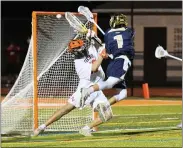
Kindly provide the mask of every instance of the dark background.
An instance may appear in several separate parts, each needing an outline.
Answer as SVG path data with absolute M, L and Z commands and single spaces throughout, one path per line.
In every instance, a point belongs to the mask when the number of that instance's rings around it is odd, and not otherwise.
M 22 42 L 26 40 L 28 38 L 27 37 L 31 36 L 31 21 L 32 11 L 56 11 L 63 12 L 67 11 L 76 12 L 79 5 L 87 6 L 91 10 L 95 8 L 101 7 L 105 4 L 110 4 L 105 6 L 105 8 L 109 8 L 118 9 L 128 8 L 131 9 L 133 4 L 133 8 L 163 8 L 182 8 L 182 2 L 180 1 L 147 1 L 133 1 L 135 2 L 128 1 L 118 2 L 120 1 L 114 2 L 96 1 L 80 2 L 74 1 L 70 2 L 62 1 L 50 1 L 52 2 L 46 1 L 2 1 L 1 4 L 1 18 L 2 24 L 1 28 L 2 32 L 2 45 L 5 46 L 11 41 L 9 40 L 14 40 L 18 43 L 23 44 Z M 99 13 L 98 16 L 99 17 L 98 22 L 101 27 L 104 30 L 108 28 L 108 22 L 107 24 L 100 21 L 100 18 L 110 18 L 110 12 L 109 14 L 105 13 L 106 14 Z M 100 36 L 100 31 L 99 34 Z
M 57 12 L 55 11 L 63 12 L 68 11 L 72 12 L 76 12 L 79 5 L 87 6 L 90 10 L 98 8 L 103 8 L 122 9 L 127 8 L 132 10 L 129 14 L 133 15 L 133 9 L 138 8 L 148 9 L 149 8 L 158 8 L 165 9 L 169 8 L 178 9 L 176 8 L 182 9 L 182 2 L 180 1 L 123 1 L 118 1 L 114 2 L 104 1 L 84 1 L 82 2 L 72 1 L 66 2 L 68 1 L 1 1 L 1 32 L 2 30 L 1 39 L 1 64 L 2 62 L 1 75 L 4 76 L 9 75 L 8 70 L 11 67 L 7 67 L 7 63 L 6 50 L 10 43 L 12 42 L 21 47 L 22 51 L 21 52 L 21 57 L 20 66 L 16 68 L 16 72 L 17 76 L 24 61 L 24 59 L 28 49 L 28 44 L 27 39 L 31 37 L 31 31 L 32 11 L 52 11 Z M 105 31 L 109 26 L 109 21 L 111 13 L 98 13 L 98 23 L 101 28 Z M 105 71 L 108 63 L 106 60 L 102 65 Z M 98 30 L 98 36 L 103 40 L 102 34 Z M 147 12 L 146 15 L 151 15 L 152 13 Z M 133 80 L 132 75 L 131 75 L 129 80 Z M 181 86 L 181 83 L 178 83 L 177 86 Z M 11 83 L 13 84 L 13 81 L 17 78 L 14 78 Z M 128 21 L 133 21 L 132 19 Z M 129 84 L 132 86 L 132 83 Z M 166 85 L 165 83 L 162 85 Z M 134 81 L 133 85 L 135 84 Z

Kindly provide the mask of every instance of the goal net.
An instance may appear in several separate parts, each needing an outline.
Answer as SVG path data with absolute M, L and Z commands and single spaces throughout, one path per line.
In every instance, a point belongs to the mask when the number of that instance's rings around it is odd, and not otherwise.
M 8 134 L 16 133 L 21 134 L 32 134 L 33 130 L 39 126 L 37 125 L 43 124 L 56 110 L 61 108 L 66 103 L 69 96 L 76 90 L 79 80 L 75 70 L 73 61 L 74 59 L 73 55 L 67 52 L 67 46 L 70 40 L 74 38 L 80 38 L 86 40 L 85 35 L 77 34 L 69 24 L 65 18 L 64 13 L 60 12 L 33 12 L 32 17 L 32 36 L 26 57 L 23 66 L 15 83 L 10 91 L 1 104 L 2 108 L 1 127 L 1 134 Z M 89 107 L 87 107 L 82 110 L 75 109 L 56 122 L 49 126 L 45 131 L 76 131 L 86 124 L 92 121 L 93 117 L 93 110 Z M 85 17 L 77 13 L 74 13 L 88 28 L 96 30 L 92 23 L 88 22 Z M 61 14 L 61 17 L 57 18 L 57 14 Z M 88 46 L 90 44 L 86 41 Z M 96 14 L 94 14 L 94 15 L 96 19 Z

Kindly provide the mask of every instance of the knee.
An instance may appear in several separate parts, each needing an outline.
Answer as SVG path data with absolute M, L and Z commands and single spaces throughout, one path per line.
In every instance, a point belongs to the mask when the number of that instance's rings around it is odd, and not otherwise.
M 107 87 L 105 88 L 109 89 L 113 88 L 114 85 L 111 83 L 107 81 L 106 80 L 106 85 Z
M 113 88 L 113 86 L 117 83 L 115 81 L 111 81 L 111 79 L 108 79 L 104 82 L 106 82 L 107 89 L 109 89 Z
M 127 89 L 122 89 L 119 94 L 114 96 L 115 97 L 117 102 L 126 98 L 127 96 Z

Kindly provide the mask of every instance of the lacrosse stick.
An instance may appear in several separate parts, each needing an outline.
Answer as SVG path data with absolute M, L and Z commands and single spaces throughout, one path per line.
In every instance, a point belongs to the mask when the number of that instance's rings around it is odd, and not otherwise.
M 74 15 L 70 12 L 66 12 L 65 15 L 65 17 L 71 26 L 77 31 L 82 34 L 87 34 L 88 30 L 84 24 Z M 102 45 L 102 44 L 100 40 L 97 36 L 95 36 L 91 38 L 93 39 L 100 44 L 101 47 Z
M 78 8 L 78 12 L 86 17 L 88 21 L 89 21 L 95 24 L 99 30 L 100 30 L 103 35 L 105 35 L 104 31 L 97 25 L 93 18 L 93 14 L 91 12 L 88 7 L 80 6 Z M 113 59 L 113 56 L 111 55 L 107 55 L 112 59 Z
M 89 9 L 88 7 L 80 6 L 78 8 L 78 12 L 85 16 L 87 19 L 89 21 L 95 24 L 99 30 L 100 30 L 103 35 L 105 35 L 104 31 L 98 26 L 94 20 L 93 15 Z
M 156 49 L 155 52 L 155 57 L 161 59 L 163 57 L 170 57 L 180 61 L 181 61 L 183 60 L 179 58 L 171 55 L 165 50 L 164 49 L 163 47 L 159 45 Z
M 89 31 L 88 30 L 86 27 L 76 16 L 69 12 L 66 12 L 65 15 L 65 17 L 69 23 L 74 29 L 80 33 L 85 34 Z

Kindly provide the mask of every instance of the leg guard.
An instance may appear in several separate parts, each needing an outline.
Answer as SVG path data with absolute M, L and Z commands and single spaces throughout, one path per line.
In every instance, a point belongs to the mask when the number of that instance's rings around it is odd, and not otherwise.
M 96 110 L 98 111 L 100 119 L 104 122 L 105 122 L 112 118 L 113 115 L 112 110 L 110 104 L 106 103 L 108 104 L 104 103 L 101 103 L 97 105 Z
M 119 94 L 114 96 L 116 98 L 116 102 L 117 102 L 126 98 L 127 96 L 127 89 L 122 89 Z
M 102 81 L 98 83 L 99 87 L 99 90 L 109 89 L 113 87 L 115 85 L 121 81 L 123 81 L 121 79 L 113 77 L 109 77 L 106 81 Z

